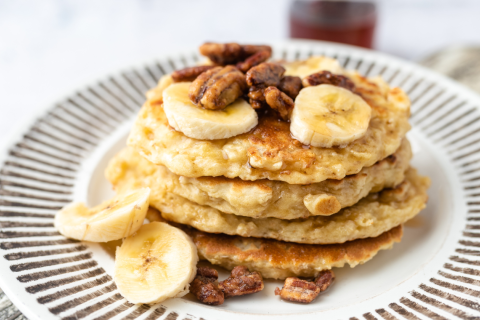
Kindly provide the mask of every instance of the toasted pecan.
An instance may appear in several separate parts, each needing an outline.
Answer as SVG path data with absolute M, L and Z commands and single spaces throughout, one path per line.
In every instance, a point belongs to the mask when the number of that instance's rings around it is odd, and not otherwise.
M 217 281 L 218 279 L 218 273 L 215 269 L 207 267 L 199 267 L 197 270 L 197 274 L 196 276 L 190 285 L 190 292 L 195 295 L 197 299 L 201 302 L 205 304 L 212 305 L 219 305 L 223 304 L 224 300 L 224 293 L 219 289 Z
M 230 64 L 235 64 L 242 61 L 259 52 L 267 52 L 269 57 L 271 54 L 271 47 L 264 45 L 241 45 L 237 43 L 204 43 L 199 49 L 201 54 L 208 57 L 214 64 L 224 66 Z M 267 55 L 265 53 L 261 56 Z
M 284 76 L 280 81 L 278 88 L 280 90 L 289 96 L 290 98 L 295 99 L 296 97 L 299 93 L 302 88 L 302 81 L 300 77 L 294 76 Z
M 261 101 L 265 101 L 265 99 L 264 92 L 265 88 L 261 88 L 253 86 L 249 88 L 248 97 L 251 99 Z
M 254 86 L 261 87 L 265 88 L 269 86 L 279 86 L 281 78 L 285 71 L 284 67 L 277 63 L 269 63 L 265 62 L 258 65 L 250 69 L 246 74 L 246 81 L 249 86 Z
M 189 67 L 179 70 L 174 71 L 171 75 L 174 82 L 187 82 L 194 81 L 198 76 L 204 72 L 213 68 L 215 67 L 213 66 L 195 66 L 193 67 Z
M 241 71 L 245 73 L 246 72 L 253 67 L 267 60 L 271 57 L 271 52 L 266 50 L 262 51 L 260 51 L 247 58 L 245 61 L 237 63 L 236 67 Z
M 312 74 L 306 77 L 302 81 L 303 87 L 315 86 L 323 84 L 328 84 L 344 88 L 353 92 L 355 88 L 355 84 L 348 77 L 341 75 L 334 74 L 328 71 L 323 71 L 316 73 Z
M 286 94 L 282 92 L 277 88 L 272 86 L 269 86 L 264 90 L 265 100 L 268 105 L 279 113 L 280 117 L 284 120 L 288 120 L 294 107 L 294 101 Z
M 232 271 L 230 277 L 219 283 L 219 288 L 224 292 L 225 298 L 229 298 L 234 296 L 238 296 L 255 293 L 263 290 L 264 286 L 263 279 L 260 273 L 255 271 L 250 273 L 245 266 L 236 266 Z
M 319 287 L 321 292 L 324 291 L 331 285 L 335 278 L 335 276 L 332 270 L 322 270 L 317 276 L 314 281 L 317 286 Z
M 294 277 L 290 277 L 285 280 L 284 285 L 282 289 L 276 288 L 275 291 L 275 295 L 280 295 L 281 299 L 294 302 L 305 303 L 309 303 L 313 301 L 317 297 L 320 292 L 320 289 L 315 283 Z
M 246 89 L 245 75 L 233 66 L 227 66 L 225 67 L 216 67 L 201 74 L 191 83 L 189 90 L 189 98 L 194 104 L 207 109 L 218 110 L 223 109 L 242 95 L 244 90 Z
M 268 51 L 270 54 L 271 55 L 272 50 L 271 46 L 265 45 L 241 45 L 243 51 L 245 56 L 247 57 L 255 54 L 261 51 Z
M 249 102 L 253 109 L 261 109 L 266 106 L 266 105 L 265 101 L 258 100 L 252 99 L 250 97 Z
M 243 60 L 244 56 L 244 52 L 241 46 L 237 43 L 226 43 L 222 44 L 218 43 L 206 43 L 200 46 L 199 50 L 201 54 L 208 57 L 214 64 L 219 65 L 235 64 L 236 63 Z
M 281 299 L 294 302 L 305 303 L 310 303 L 318 296 L 320 292 L 324 291 L 330 286 L 333 281 L 335 277 L 333 271 L 329 270 L 324 270 L 312 281 L 303 280 L 295 277 L 290 277 L 286 279 L 283 288 L 281 289 L 277 287 L 275 290 L 275 295 L 280 295 Z

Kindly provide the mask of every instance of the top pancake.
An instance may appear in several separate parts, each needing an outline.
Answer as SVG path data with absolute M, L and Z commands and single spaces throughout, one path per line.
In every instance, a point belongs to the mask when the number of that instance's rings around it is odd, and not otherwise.
M 320 182 L 329 179 L 342 179 L 347 175 L 356 174 L 364 167 L 371 166 L 378 161 L 394 153 L 400 146 L 402 139 L 410 128 L 408 121 L 410 113 L 410 104 L 408 98 L 400 88 L 391 88 L 380 78 L 368 79 L 356 73 L 347 73 L 355 84 L 357 91 L 372 108 L 372 118 L 365 136 L 350 143 L 343 147 L 321 148 L 303 145 L 291 136 L 288 122 L 280 121 L 271 111 L 260 115 L 257 127 L 244 134 L 226 139 L 212 140 L 199 140 L 188 137 L 170 127 L 162 107 L 157 100 L 148 100 L 141 109 L 128 139 L 128 145 L 133 147 L 143 156 L 153 163 L 163 165 L 176 174 L 188 177 L 215 176 L 224 176 L 230 178 L 238 177 L 244 180 L 270 179 L 284 181 L 291 184 L 306 184 Z

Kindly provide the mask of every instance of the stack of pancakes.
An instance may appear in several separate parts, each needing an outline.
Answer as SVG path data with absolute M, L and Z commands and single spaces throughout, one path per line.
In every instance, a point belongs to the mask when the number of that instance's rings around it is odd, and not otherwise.
M 410 145 L 405 135 L 409 129 L 410 104 L 405 94 L 399 88 L 391 88 L 380 78 L 367 79 L 354 72 L 347 72 L 348 76 L 355 84 L 356 91 L 371 106 L 372 114 L 367 134 L 343 147 L 322 148 L 303 145 L 291 136 L 288 122 L 282 121 L 272 112 L 259 113 L 259 123 L 252 131 L 226 139 L 216 140 L 201 140 L 190 138 L 170 127 L 163 109 L 161 95 L 162 85 L 155 89 L 141 110 L 128 140 L 129 146 L 112 159 L 106 171 L 107 178 L 119 193 L 142 187 L 151 187 L 150 206 L 160 211 L 162 218 L 181 226 L 192 237 L 201 258 L 229 269 L 243 264 L 253 271 L 260 271 L 265 278 L 285 279 L 290 276 L 314 276 L 322 270 L 349 265 L 353 267 L 370 259 L 380 250 L 390 248 L 402 238 L 402 224 L 413 217 L 425 207 L 429 179 L 418 175 L 409 165 L 412 155 Z

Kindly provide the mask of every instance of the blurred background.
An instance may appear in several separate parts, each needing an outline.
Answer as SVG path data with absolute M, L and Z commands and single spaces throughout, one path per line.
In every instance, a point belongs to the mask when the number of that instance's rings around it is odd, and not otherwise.
M 185 49 L 195 49 L 205 41 L 252 43 L 268 43 L 292 37 L 314 37 L 357 44 L 427 65 L 463 82 L 480 91 L 479 78 L 480 14 L 480 0 L 388 0 L 370 1 L 351 4 L 337 3 L 333 6 L 303 1 L 277 0 L 245 0 L 239 1 L 211 0 L 81 0 L 15 0 L 0 0 L 0 136 L 4 136 L 14 130 L 24 118 L 36 113 L 38 109 L 59 100 L 79 87 L 121 69 L 154 59 L 160 55 Z

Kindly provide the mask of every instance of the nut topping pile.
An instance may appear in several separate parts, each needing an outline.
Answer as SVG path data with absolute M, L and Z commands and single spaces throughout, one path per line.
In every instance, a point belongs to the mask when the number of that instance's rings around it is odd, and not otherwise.
M 266 62 L 271 56 L 272 50 L 270 46 L 260 45 L 242 45 L 235 43 L 204 43 L 200 48 L 200 53 L 210 59 L 212 65 L 189 67 L 172 73 L 173 82 L 192 82 L 189 92 L 189 98 L 196 106 L 211 110 L 221 110 L 242 96 L 247 97 L 253 109 L 260 109 L 268 106 L 277 111 L 283 120 L 288 120 L 294 105 L 294 100 L 303 86 L 300 77 L 287 76 L 283 77 L 285 70 L 279 63 L 272 63 Z M 268 98 L 264 94 L 268 87 Z
M 322 148 L 344 146 L 364 136 L 368 130 L 372 114 L 370 106 L 356 89 L 354 81 L 342 74 L 348 74 L 339 65 L 332 69 L 336 74 L 319 67 L 310 67 L 311 73 L 307 72 L 313 57 L 306 61 L 304 67 L 297 63 L 297 73 L 290 63 L 268 61 L 272 53 L 271 47 L 263 45 L 241 45 L 237 43 L 205 43 L 200 48 L 201 54 L 209 58 L 206 65 L 191 67 L 173 72 L 170 77 L 170 82 L 175 89 L 163 88 L 160 83 L 153 96 L 162 96 L 156 102 L 161 101 L 170 126 L 190 138 L 205 140 L 214 140 L 230 138 L 248 132 L 257 126 L 262 115 L 271 116 L 290 123 L 291 137 L 304 145 Z M 318 57 L 315 64 L 319 65 L 318 59 L 329 59 Z
M 182 82 L 193 81 L 189 91 L 189 98 L 196 106 L 210 110 L 222 110 L 242 96 L 247 97 L 250 104 L 255 110 L 269 107 L 277 112 L 281 119 L 288 121 L 295 105 L 294 100 L 303 87 L 316 86 L 322 84 L 329 84 L 345 88 L 353 92 L 354 88 L 353 82 L 345 76 L 332 74 L 328 71 L 324 71 L 307 76 L 303 80 L 299 77 L 293 76 L 283 76 L 286 70 L 280 63 L 266 62 L 271 56 L 272 50 L 270 46 L 262 45 L 241 45 L 237 43 L 204 43 L 199 49 L 201 54 L 207 57 L 213 65 L 190 67 L 172 72 L 172 78 L 174 82 Z

